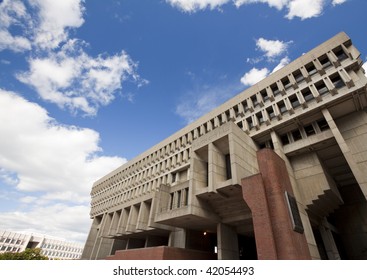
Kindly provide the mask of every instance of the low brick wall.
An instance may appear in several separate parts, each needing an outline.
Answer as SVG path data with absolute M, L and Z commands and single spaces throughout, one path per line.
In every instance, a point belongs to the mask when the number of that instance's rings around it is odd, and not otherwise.
M 110 260 L 216 260 L 217 256 L 215 253 L 179 248 L 164 246 L 160 246 L 158 247 L 154 247 L 135 249 L 124 250 L 116 251 L 114 255 L 109 256 L 105 259 Z

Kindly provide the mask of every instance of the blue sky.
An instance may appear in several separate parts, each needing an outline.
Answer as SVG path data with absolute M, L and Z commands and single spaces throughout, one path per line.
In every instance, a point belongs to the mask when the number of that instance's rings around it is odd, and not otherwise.
M 76 0 L 56 1 L 48 0 L 1 0 L 0 8 L 0 229 L 37 232 L 84 243 L 89 230 L 89 192 L 94 181 L 151 147 L 197 118 L 341 31 L 345 31 L 360 51 L 362 59 L 366 61 L 367 51 L 366 32 L 363 27 L 367 4 L 364 0 L 125 0 L 118 1 Z

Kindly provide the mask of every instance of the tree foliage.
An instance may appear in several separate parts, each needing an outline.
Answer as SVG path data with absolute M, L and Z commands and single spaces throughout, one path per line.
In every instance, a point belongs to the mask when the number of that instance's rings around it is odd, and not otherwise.
M 24 251 L 20 252 L 13 253 L 15 252 L 7 252 L 0 254 L 0 260 L 48 260 L 48 257 L 42 255 L 41 253 L 41 249 L 40 248 L 36 248 L 32 249 L 28 248 Z

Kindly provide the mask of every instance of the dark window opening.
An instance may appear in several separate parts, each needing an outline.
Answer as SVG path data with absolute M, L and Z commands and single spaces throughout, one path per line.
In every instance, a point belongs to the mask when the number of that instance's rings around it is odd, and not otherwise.
M 269 107 L 266 109 L 270 119 L 272 119 L 276 116 L 275 115 L 274 111 L 272 107 Z
M 308 64 L 305 66 L 305 67 L 309 75 L 311 76 L 317 73 L 317 70 L 312 62 Z
M 287 134 L 283 134 L 285 135 L 281 135 L 280 138 L 283 145 L 289 144 L 290 142 Z
M 325 55 L 321 57 L 320 56 L 319 60 L 322 65 L 323 68 L 327 68 L 332 65 L 331 64 L 331 63 L 327 56 L 328 55 Z
M 285 89 L 287 89 L 291 87 L 292 85 L 289 80 L 288 77 L 286 77 L 281 80 L 281 81 Z
M 314 99 L 314 97 L 312 93 L 309 88 L 305 88 L 305 89 L 301 91 L 302 94 L 306 102 L 310 100 Z
M 320 82 L 317 84 L 315 84 L 315 86 L 318 91 L 320 95 L 323 95 L 329 92 L 329 91 L 324 82 Z
M 277 104 L 281 113 L 285 113 L 287 110 L 284 102 L 282 101 L 278 102 Z
M 231 165 L 230 154 L 226 154 L 228 155 L 225 155 L 226 172 L 226 179 L 228 180 L 232 178 L 231 169 Z
M 256 95 L 252 96 L 251 95 L 251 99 L 254 106 L 257 106 L 259 104 L 257 100 Z
M 336 88 L 338 89 L 344 87 L 345 85 L 344 81 L 343 81 L 339 75 L 335 75 L 331 77 L 330 78 L 331 81 L 335 87 Z
M 243 107 L 245 112 L 247 112 L 249 109 L 248 105 L 246 100 L 242 102 Z
M 260 124 L 264 123 L 264 119 L 262 113 L 260 112 L 256 114 L 257 119 L 258 119 Z
M 241 120 L 240 122 L 237 123 L 237 126 L 242 129 L 243 128 L 243 124 Z
M 321 131 L 325 131 L 325 130 L 329 129 L 329 127 L 327 121 L 324 119 L 317 121 L 317 123 Z
M 291 132 L 293 137 L 293 140 L 296 141 L 301 140 L 302 138 L 302 137 L 301 133 L 299 129 L 297 129 Z
M 274 96 L 278 95 L 280 92 L 276 84 L 271 85 L 270 87 L 272 91 Z
M 305 126 L 304 129 L 306 133 L 307 136 L 310 136 L 316 134 L 314 127 L 313 128 L 312 124 Z
M 297 83 L 298 83 L 304 80 L 304 76 L 302 74 L 300 70 L 298 70 L 294 72 L 293 75 Z
M 268 100 L 269 98 L 265 89 L 260 92 L 260 93 L 264 102 Z
M 250 117 L 246 119 L 248 123 L 250 129 L 253 128 L 254 124 L 253 126 L 252 118 Z
M 296 95 L 295 94 L 289 97 L 289 101 L 291 102 L 293 108 L 298 108 L 296 107 L 300 106 L 300 103 Z
M 347 57 L 348 59 L 348 57 L 343 50 L 342 47 L 340 47 L 338 48 L 333 50 L 334 54 L 337 56 L 339 61 L 342 61 L 346 59 Z

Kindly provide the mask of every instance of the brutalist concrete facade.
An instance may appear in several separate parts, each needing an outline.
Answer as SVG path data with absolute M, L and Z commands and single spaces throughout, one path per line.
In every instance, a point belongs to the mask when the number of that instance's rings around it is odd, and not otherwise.
M 82 259 L 213 259 L 367 259 L 367 136 L 366 91 L 367 79 L 363 70 L 359 52 L 345 33 L 340 33 L 217 108 L 96 182 L 91 191 L 91 217 L 93 221 L 83 253 Z

